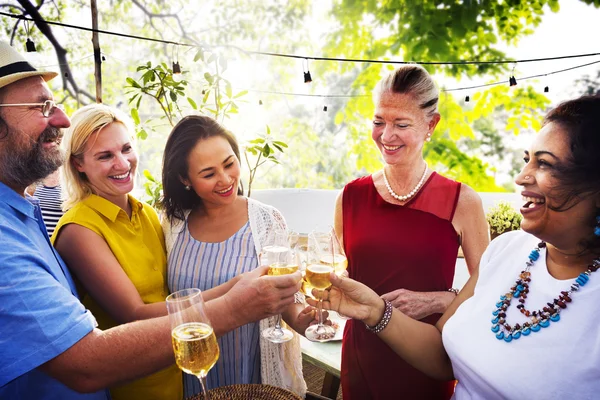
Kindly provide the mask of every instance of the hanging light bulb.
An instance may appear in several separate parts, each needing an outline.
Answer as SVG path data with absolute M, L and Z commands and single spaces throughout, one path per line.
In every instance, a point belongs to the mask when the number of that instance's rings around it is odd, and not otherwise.
M 303 72 L 304 78 L 304 83 L 308 83 L 312 82 L 312 78 L 309 70 L 308 63 L 308 59 L 305 59 L 306 65 L 306 71 Z M 304 69 L 304 61 L 303 63 L 303 71 Z
M 326 112 L 327 112 L 328 108 L 326 105 L 323 107 L 323 111 Z
M 26 51 L 29 52 L 36 52 L 36 50 L 35 43 L 28 37 L 26 41 Z
M 544 92 L 547 93 L 549 92 L 549 87 L 547 86 L 544 87 Z
M 517 85 L 517 81 L 515 77 L 513 76 L 512 75 L 509 79 L 509 86 L 515 86 Z
M 465 98 L 465 102 L 469 102 L 470 101 L 470 97 L 468 94 Z
M 30 37 L 30 30 L 29 21 L 25 21 L 25 29 L 27 34 L 26 47 L 26 51 L 29 52 L 36 52 L 36 49 L 35 44 L 31 38 Z
M 179 64 L 177 60 L 177 62 L 173 61 L 172 66 L 172 70 L 173 74 L 181 74 L 181 69 Z
M 310 72 L 311 71 L 306 71 L 308 72 L 304 72 L 304 83 L 308 83 L 312 82 L 312 78 Z
M 261 101 L 260 98 L 258 104 L 261 105 L 263 105 L 262 99 Z

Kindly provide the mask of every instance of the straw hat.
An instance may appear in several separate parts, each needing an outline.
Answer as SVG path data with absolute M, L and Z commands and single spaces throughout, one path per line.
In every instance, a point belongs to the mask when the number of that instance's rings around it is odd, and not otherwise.
M 19 80 L 34 76 L 41 76 L 46 81 L 50 80 L 58 75 L 56 72 L 44 71 L 39 71 L 29 64 L 26 59 L 11 46 L 8 43 L 0 41 L 0 88 L 4 87 Z

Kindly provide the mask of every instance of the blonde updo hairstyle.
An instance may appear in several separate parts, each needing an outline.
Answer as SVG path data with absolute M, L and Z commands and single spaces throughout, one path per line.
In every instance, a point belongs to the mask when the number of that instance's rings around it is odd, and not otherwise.
M 439 91 L 430 75 L 422 66 L 414 64 L 410 64 L 401 66 L 380 81 L 377 85 L 373 93 L 373 100 L 376 105 L 384 93 L 399 94 L 406 94 L 412 96 L 419 106 L 424 112 L 428 122 L 438 113 L 438 107 Z
M 62 179 L 63 200 L 62 207 L 65 212 L 79 202 L 83 200 L 94 193 L 85 173 L 78 171 L 74 162 L 76 160 L 82 160 L 90 137 L 112 123 L 120 123 L 124 125 L 128 132 L 133 132 L 130 120 L 124 113 L 117 109 L 101 104 L 92 104 L 81 108 L 74 113 L 71 119 L 71 126 L 67 130 L 62 141 L 65 151 L 66 159 Z

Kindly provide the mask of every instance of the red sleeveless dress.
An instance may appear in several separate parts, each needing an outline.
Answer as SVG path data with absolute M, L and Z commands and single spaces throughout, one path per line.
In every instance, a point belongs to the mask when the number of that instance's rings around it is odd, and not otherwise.
M 419 193 L 403 206 L 387 203 L 376 190 L 371 176 L 359 178 L 346 185 L 343 194 L 343 241 L 349 264 L 348 271 L 351 278 L 365 284 L 381 295 L 401 288 L 424 292 L 448 290 L 452 286 L 459 243 L 458 236 L 451 223 L 460 194 L 460 184 L 433 172 Z M 443 382 L 430 378 L 412 367 L 397 355 L 376 335 L 366 330 L 363 322 L 348 320 L 345 327 L 342 348 L 341 380 L 344 400 L 385 399 L 399 398 L 406 399 L 449 399 L 453 391 L 453 382 Z M 437 313 L 422 320 L 434 325 L 441 315 Z

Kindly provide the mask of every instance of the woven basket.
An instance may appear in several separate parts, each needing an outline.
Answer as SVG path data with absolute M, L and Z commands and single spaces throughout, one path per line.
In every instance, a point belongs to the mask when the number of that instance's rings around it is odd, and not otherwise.
M 224 386 L 209 390 L 209 393 L 211 400 L 282 400 L 302 400 L 302 398 L 290 391 L 279 387 L 263 384 L 238 384 L 236 385 Z M 200 394 L 188 398 L 188 400 L 204 400 L 204 396 L 201 392 Z

